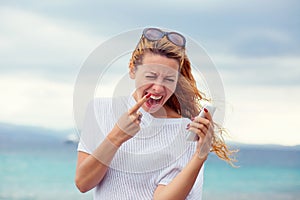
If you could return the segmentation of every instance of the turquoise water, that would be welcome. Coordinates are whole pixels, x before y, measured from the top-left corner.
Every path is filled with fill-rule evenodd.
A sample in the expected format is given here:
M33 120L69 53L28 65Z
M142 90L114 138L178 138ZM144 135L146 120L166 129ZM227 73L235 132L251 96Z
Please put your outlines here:
M280 199L284 200L295 199L300 199L300 151L294 150L247 149L241 149L238 159L239 168L233 168L211 155L206 164L203 200L232 199L243 199L247 200L254 199ZM92 193L81 194L76 188L74 184L74 179L76 160L76 145L60 143L55 145L33 147L16 149L12 148L0 148L0 200L35 200L70 199L79 200L92 199Z
M243 199L248 200L252 199L293 200L300 199L300 151L292 150L262 149L241 149L238 157L239 163L238 161L239 168L233 168L217 160L216 156L211 156L206 165L205 176L204 199Z
M74 180L76 157L76 151L75 146L66 145L62 148L53 149L53 151L47 150L36 149L21 151L0 152L0 175L1 179L0 192L0 200L42 200L65 199L79 199L77 200L91 199L91 194L82 194L78 192L74 184Z

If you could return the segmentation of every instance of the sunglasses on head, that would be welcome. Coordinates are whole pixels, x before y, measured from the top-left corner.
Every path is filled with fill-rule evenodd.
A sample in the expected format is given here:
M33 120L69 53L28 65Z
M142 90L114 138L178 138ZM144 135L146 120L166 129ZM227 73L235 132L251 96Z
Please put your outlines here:
M182 35L176 32L166 32L161 30L157 28L147 28L143 30L143 35L147 40L152 41L157 41L161 39L166 36L168 40L177 46L181 47L185 47L186 41L185 37Z

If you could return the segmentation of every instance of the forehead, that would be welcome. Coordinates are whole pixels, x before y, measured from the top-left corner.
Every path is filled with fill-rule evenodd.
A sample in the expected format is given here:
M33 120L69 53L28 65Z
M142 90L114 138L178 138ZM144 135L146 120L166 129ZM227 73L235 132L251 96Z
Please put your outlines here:
M147 53L143 55L143 60L142 64L148 67L148 69L156 70L160 69L163 71L173 71L178 72L179 70L179 63L176 59L168 58L168 57L156 54Z

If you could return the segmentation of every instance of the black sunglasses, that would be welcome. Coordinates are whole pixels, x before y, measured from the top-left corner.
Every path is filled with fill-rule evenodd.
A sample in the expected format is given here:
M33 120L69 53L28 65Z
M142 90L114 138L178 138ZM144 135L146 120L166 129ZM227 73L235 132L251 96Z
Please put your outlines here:
M186 41L185 37L182 35L176 32L166 32L161 30L157 28L145 28L143 32L143 36L150 41L157 41L161 39L165 36L166 36L169 41L176 45L180 47L185 47Z

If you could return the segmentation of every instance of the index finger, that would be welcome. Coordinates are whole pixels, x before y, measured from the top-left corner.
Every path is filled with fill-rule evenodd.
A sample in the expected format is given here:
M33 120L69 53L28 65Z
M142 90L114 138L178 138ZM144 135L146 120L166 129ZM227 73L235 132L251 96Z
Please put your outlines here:
M212 118L210 113L208 112L204 112L204 117L210 121L212 121Z
M210 121L212 126L214 126L214 124L211 114L208 112L204 112L204 117Z
M143 96L143 98L138 101L133 107L128 110L128 113L131 114L138 111L138 110L148 99L151 95L149 92L147 95Z

